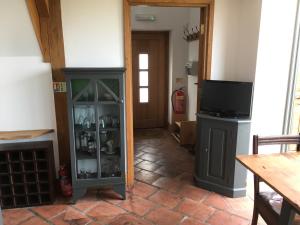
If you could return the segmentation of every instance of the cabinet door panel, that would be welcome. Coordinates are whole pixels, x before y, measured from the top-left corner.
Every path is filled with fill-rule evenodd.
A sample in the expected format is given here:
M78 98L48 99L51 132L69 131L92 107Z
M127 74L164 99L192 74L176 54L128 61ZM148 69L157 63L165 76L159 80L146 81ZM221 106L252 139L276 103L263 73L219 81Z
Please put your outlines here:
M202 162L204 166L202 174L204 179L218 184L225 185L229 184L231 181L229 174L232 167L230 164L230 158L232 149L234 145L233 141L234 131L233 127L227 124L218 122L204 120L201 121L201 125L203 136L200 137L207 141L207 143L203 142L205 146L201 146L200 152L201 151L203 155Z
M225 177L225 167L224 169L226 158L226 145L227 141L226 139L228 135L226 130L212 128L212 129L209 130L209 134L208 155L208 174L206 175L221 179L223 180Z

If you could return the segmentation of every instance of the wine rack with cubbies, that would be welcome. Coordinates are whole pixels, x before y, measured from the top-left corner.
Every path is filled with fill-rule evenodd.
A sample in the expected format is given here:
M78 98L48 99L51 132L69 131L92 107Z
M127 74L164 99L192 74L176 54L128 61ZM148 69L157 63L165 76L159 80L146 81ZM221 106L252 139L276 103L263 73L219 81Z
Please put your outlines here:
M1 208L11 208L24 207L48 204L53 203L54 193L54 179L53 149L51 141L44 141L40 142L28 142L22 143L0 144L0 200Z

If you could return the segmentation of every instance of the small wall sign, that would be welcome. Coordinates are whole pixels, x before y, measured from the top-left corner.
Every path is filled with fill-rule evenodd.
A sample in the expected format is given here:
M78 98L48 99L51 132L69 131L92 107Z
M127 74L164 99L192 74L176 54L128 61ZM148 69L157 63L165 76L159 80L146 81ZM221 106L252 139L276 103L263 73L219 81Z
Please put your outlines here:
M54 93L66 93L66 82L53 82L53 87Z

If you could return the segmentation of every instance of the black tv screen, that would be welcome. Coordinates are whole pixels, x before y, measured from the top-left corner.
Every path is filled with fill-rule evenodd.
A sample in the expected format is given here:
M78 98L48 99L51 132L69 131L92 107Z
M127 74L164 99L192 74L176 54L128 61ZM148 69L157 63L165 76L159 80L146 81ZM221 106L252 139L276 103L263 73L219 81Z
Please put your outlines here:
M225 81L209 80L205 80L202 84L202 88L200 92L200 111L206 113L212 114L223 117L251 117L252 100L253 84L252 82L245 82Z

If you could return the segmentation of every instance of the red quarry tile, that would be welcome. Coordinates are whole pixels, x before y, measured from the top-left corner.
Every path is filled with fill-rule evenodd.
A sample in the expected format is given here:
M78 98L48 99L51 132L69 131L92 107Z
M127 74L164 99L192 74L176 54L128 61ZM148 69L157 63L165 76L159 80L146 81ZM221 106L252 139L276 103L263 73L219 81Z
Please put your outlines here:
M27 221L20 223L23 225L49 225L47 222L42 219L38 217L32 217L28 220L25 220Z
M121 196L113 190L111 189L108 189L104 190L100 190L98 195L99 199L100 200L104 200L113 204L117 205L121 203L123 201L122 196Z
M136 154L135 157L139 158L140 157L145 154L144 152L140 152Z
M100 221L109 221L116 216L120 215L125 213L126 212L122 209L109 203L102 201L98 203L98 205L91 209L86 212L87 215L96 219Z
M187 218L184 218L180 224L181 225L205 225L204 223L200 222L199 221L195 219L189 218L185 217Z
M223 209L228 209L229 205L227 204L226 199L225 197L215 193L211 193L204 201L204 204L211 206L215 208L225 210Z
M163 176L169 177L173 178L177 176L181 173L183 172L181 171L180 171L173 167L166 166L162 166L160 167L154 171L154 172Z
M181 199L178 195L162 190L160 190L150 197L149 200L150 200L161 205L171 209L177 206L181 200Z
M184 199L184 201L180 203L181 204L177 207L177 211L193 217L197 219L198 221L202 222L208 219L215 211L216 210L211 207L207 206L200 202L195 201L190 199Z
M135 179L146 183L151 184L156 181L159 177L161 177L160 175L149 171L143 170L140 171L135 174Z
M191 186L194 182L193 176L193 172L187 173L188 172L183 172L185 173L182 173L178 176L175 178L177 179L184 184L191 184Z
M149 196L155 192L156 190L157 192L157 188L154 187L144 183L140 182L135 182L133 187L131 191L132 193L133 194L139 196L143 198L145 198Z
M162 207L163 208L158 208L150 212L145 218L151 221L155 224L160 225L174 225L179 223L183 217L181 214Z
M153 153L154 154L159 151L159 149L154 147L146 147L142 149L144 150L143 151L147 153Z
M176 210L179 212L183 213L187 215L191 216L196 212L197 208L200 203L196 201L189 199L184 199L179 205Z
M86 216L81 212L77 210L72 208L73 207L68 207L66 210L65 214L64 215L64 220L67 221L77 220L86 218Z
M66 213L68 212L64 213L63 213L51 219L51 222L55 225L71 225L69 224L76 225L84 225L90 222L92 220L84 216L78 215L77 213L75 214L74 212L70 213L72 212Z
M122 202L119 206L124 209L131 212L136 214L139 216L143 216L148 212L155 207L156 207L156 205L150 201L136 196L133 196L133 197L129 199Z
M185 172L189 172L187 173L191 172L191 174L194 170L194 166L195 166L193 161L191 162L190 163L188 159L187 162L185 162L180 165L180 169Z
M147 153L143 154L140 158L144 160L152 162L156 162L160 160L161 159L161 155L157 154L156 154Z
M94 192L92 193L90 193L84 197L79 199L80 200L77 200L76 204L75 204L72 206L82 211L85 211L97 205L98 204L98 200L96 196L96 193Z
M134 165L136 165L144 160L141 160L143 159L138 158L134 160Z
M140 171L142 170L142 169L135 167L134 170L135 175L136 174Z
M124 214L126 215L122 215L114 219L109 225L153 225L148 222L140 218L133 216L134 215Z
M248 197L244 197L242 198L227 198L225 199L229 207L225 209L227 211L238 216L251 220L252 219L253 205L253 200L252 200Z
M32 210L36 213L37 213L43 217L47 219L51 218L55 216L56 216L61 213L66 209L67 205L47 205L49 206L44 206L32 208Z
M150 171L154 171L160 166L152 162L147 161L143 161L141 162L140 163L136 165L136 167L141 169Z
M191 215L199 221L203 222L207 220L215 211L215 209L206 205L202 203L200 203L196 208L195 212Z
M74 206L76 208L82 211L85 211L97 205L99 203L96 201L90 201L82 200L78 200Z
M29 218L34 216L34 214L28 210L26 209L7 209L2 211L4 223L6 225L15 225L19 224L23 221L28 220Z
M207 222L211 225L220 225L220 220L222 224L223 225L248 225L249 223L249 221L244 219L230 214L224 211L216 211L208 220Z
M166 177L162 177L160 178L151 184L153 185L161 188L171 192L175 192L179 191L179 190L183 185L179 180Z
M178 193L184 197L189 198L196 201L199 201L206 197L210 192L206 190L190 185L184 185Z

